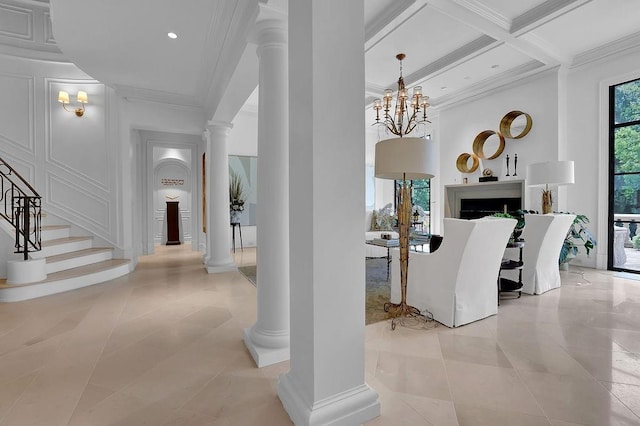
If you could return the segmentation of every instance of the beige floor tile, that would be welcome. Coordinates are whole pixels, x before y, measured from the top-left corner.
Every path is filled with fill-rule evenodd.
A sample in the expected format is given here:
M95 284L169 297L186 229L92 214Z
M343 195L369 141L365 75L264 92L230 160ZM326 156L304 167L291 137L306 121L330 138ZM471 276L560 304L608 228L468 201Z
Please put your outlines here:
M567 351L558 345L539 344L527 342L503 342L499 344L513 366L516 370L545 372L583 377L590 377L589 372L578 362L567 353Z
M503 407L510 407L510 411L538 416L543 416L544 414L514 368L504 368L454 361L445 361L449 382L454 403L483 407L494 410L499 410Z
M512 368L511 364L500 347L494 339L480 337L450 334L439 334L439 340L443 358L446 360L458 361L507 368Z
M616 383L602 382L603 385L627 407L637 415L639 419L638 422L640 425L640 386Z
M140 342L123 349L100 359L96 365L89 382L94 385L110 389L116 391L121 389L152 368L161 361L169 357L171 353L163 352L154 346Z
M15 403L32 382L36 376L36 373L32 374L9 380L9 381L0 382L0 424L2 423L2 419L7 415Z
M387 352L380 350L375 377L389 389L394 392L411 395L446 400L451 400L451 395L449 389L445 368L442 360L403 355Z
M0 304L0 425L161 425L188 426L199 425L230 426L291 424L276 394L277 377L289 370L288 361L258 370L243 343L243 330L256 321L256 289L238 272L208 275L204 269L200 254L182 246L158 247L156 255L141 258L135 273L100 285L15 304ZM577 268L562 273L563 287L541 295L502 301L497 315L455 329L439 326L428 330L400 326L393 332L387 321L366 326L365 381L379 394L382 415L366 425L425 425L502 424L525 425L550 424L558 426L625 424L639 425L638 354L640 350L640 282L619 277L610 272ZM256 249L235 252L237 264L255 264Z
M5 417L3 422L8 425L43 425L64 424L68 421L81 397L92 366L86 365L67 365L63 367L43 367L25 389Z
M457 426L458 422L456 416L456 411L452 401L446 401L439 399L430 398L411 395L402 393L397 395L403 402L409 406L425 419L426 424L430 424L440 426Z
M611 425L637 425L640 420L615 397L610 393L597 381L593 379L533 372L520 372L523 379L548 417L552 419L573 422L580 424L604 426Z
M606 335L610 338L616 343L628 351L640 354L640 332L626 330L610 329L598 329L598 331Z
M407 327L397 326L396 330L391 330L390 327L382 329L378 337L367 341L367 348L383 351L389 351L395 353L412 356L443 359L438 338L437 328L444 327L440 325L436 328L427 330L417 330Z
M567 351L592 375L598 380L610 382L640 385L640 355L631 352L611 351L593 351L586 353L571 349Z
M457 418L460 426L511 426L515 425L522 426L550 426L551 422L544 416L537 416L510 411L510 407L506 405L501 409L490 409L483 407L455 403L455 410L457 414Z

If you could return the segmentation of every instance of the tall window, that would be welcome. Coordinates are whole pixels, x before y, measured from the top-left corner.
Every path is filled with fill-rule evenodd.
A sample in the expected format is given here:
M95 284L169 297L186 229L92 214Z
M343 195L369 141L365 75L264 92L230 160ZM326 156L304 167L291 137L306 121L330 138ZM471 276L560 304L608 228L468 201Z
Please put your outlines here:
M421 227L422 227L421 231L430 232L430 179L411 180L412 188L412 209L415 209L417 205L421 210L421 214L418 220L422 223ZM395 180L394 197L394 205L397 210L397 194L402 184L401 180Z
M620 250L619 244L614 244L615 237L613 225L623 226L629 229L630 238L639 233L638 226L640 216L640 79L609 87L610 88L610 209L609 268L621 269L626 270L631 269L627 262L616 261L616 248Z

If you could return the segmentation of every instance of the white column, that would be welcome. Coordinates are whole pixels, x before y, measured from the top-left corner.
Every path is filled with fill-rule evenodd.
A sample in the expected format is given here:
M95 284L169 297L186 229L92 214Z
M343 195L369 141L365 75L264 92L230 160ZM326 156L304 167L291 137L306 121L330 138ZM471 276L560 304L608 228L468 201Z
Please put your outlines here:
M288 84L286 19L269 19L258 23L253 37L258 44L259 68L258 148L257 175L257 322L250 328L245 329L244 341L259 368L289 359L289 233L288 98Z
M291 345L290 371L281 377L277 386L279 397L295 425L359 425L380 414L378 394L365 383L365 275L364 214L365 186L364 57L363 0L289 0L290 181Z
M207 248L205 263L208 273L214 273L238 270L231 256L230 248L229 180L227 137L232 127L230 123L210 121L207 124L208 136L206 152L207 216L207 232L206 236Z

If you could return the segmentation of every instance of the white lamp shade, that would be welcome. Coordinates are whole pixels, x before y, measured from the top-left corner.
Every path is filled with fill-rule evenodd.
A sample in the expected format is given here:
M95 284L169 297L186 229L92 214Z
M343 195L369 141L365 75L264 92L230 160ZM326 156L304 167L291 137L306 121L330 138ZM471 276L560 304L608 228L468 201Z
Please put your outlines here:
M376 144L375 149L375 177L385 179L402 180L428 179L435 176L437 162L435 146L435 142L429 139L410 137L394 138L381 141Z
M68 104L69 102L69 96L68 92L64 91L59 91L58 100L58 102L65 104Z
M84 104L84 103L88 103L88 99L87 92L83 91L78 91L77 97L77 101Z
M526 177L528 186L564 185L568 184L572 184L575 182L574 173L574 161L550 161L546 162L529 164L527 167L527 173Z

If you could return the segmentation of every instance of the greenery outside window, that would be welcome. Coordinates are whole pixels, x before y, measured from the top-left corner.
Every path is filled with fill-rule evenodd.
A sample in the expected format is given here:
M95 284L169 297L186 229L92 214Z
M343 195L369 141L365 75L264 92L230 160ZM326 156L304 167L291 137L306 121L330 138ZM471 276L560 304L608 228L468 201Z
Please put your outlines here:
M609 221L610 225L609 250L609 268L613 269L613 224L625 226L635 233L637 228L636 220L632 217L622 220L619 216L640 214L640 79L610 86L610 103L609 132L610 146ZM618 215L617 221L614 215Z

